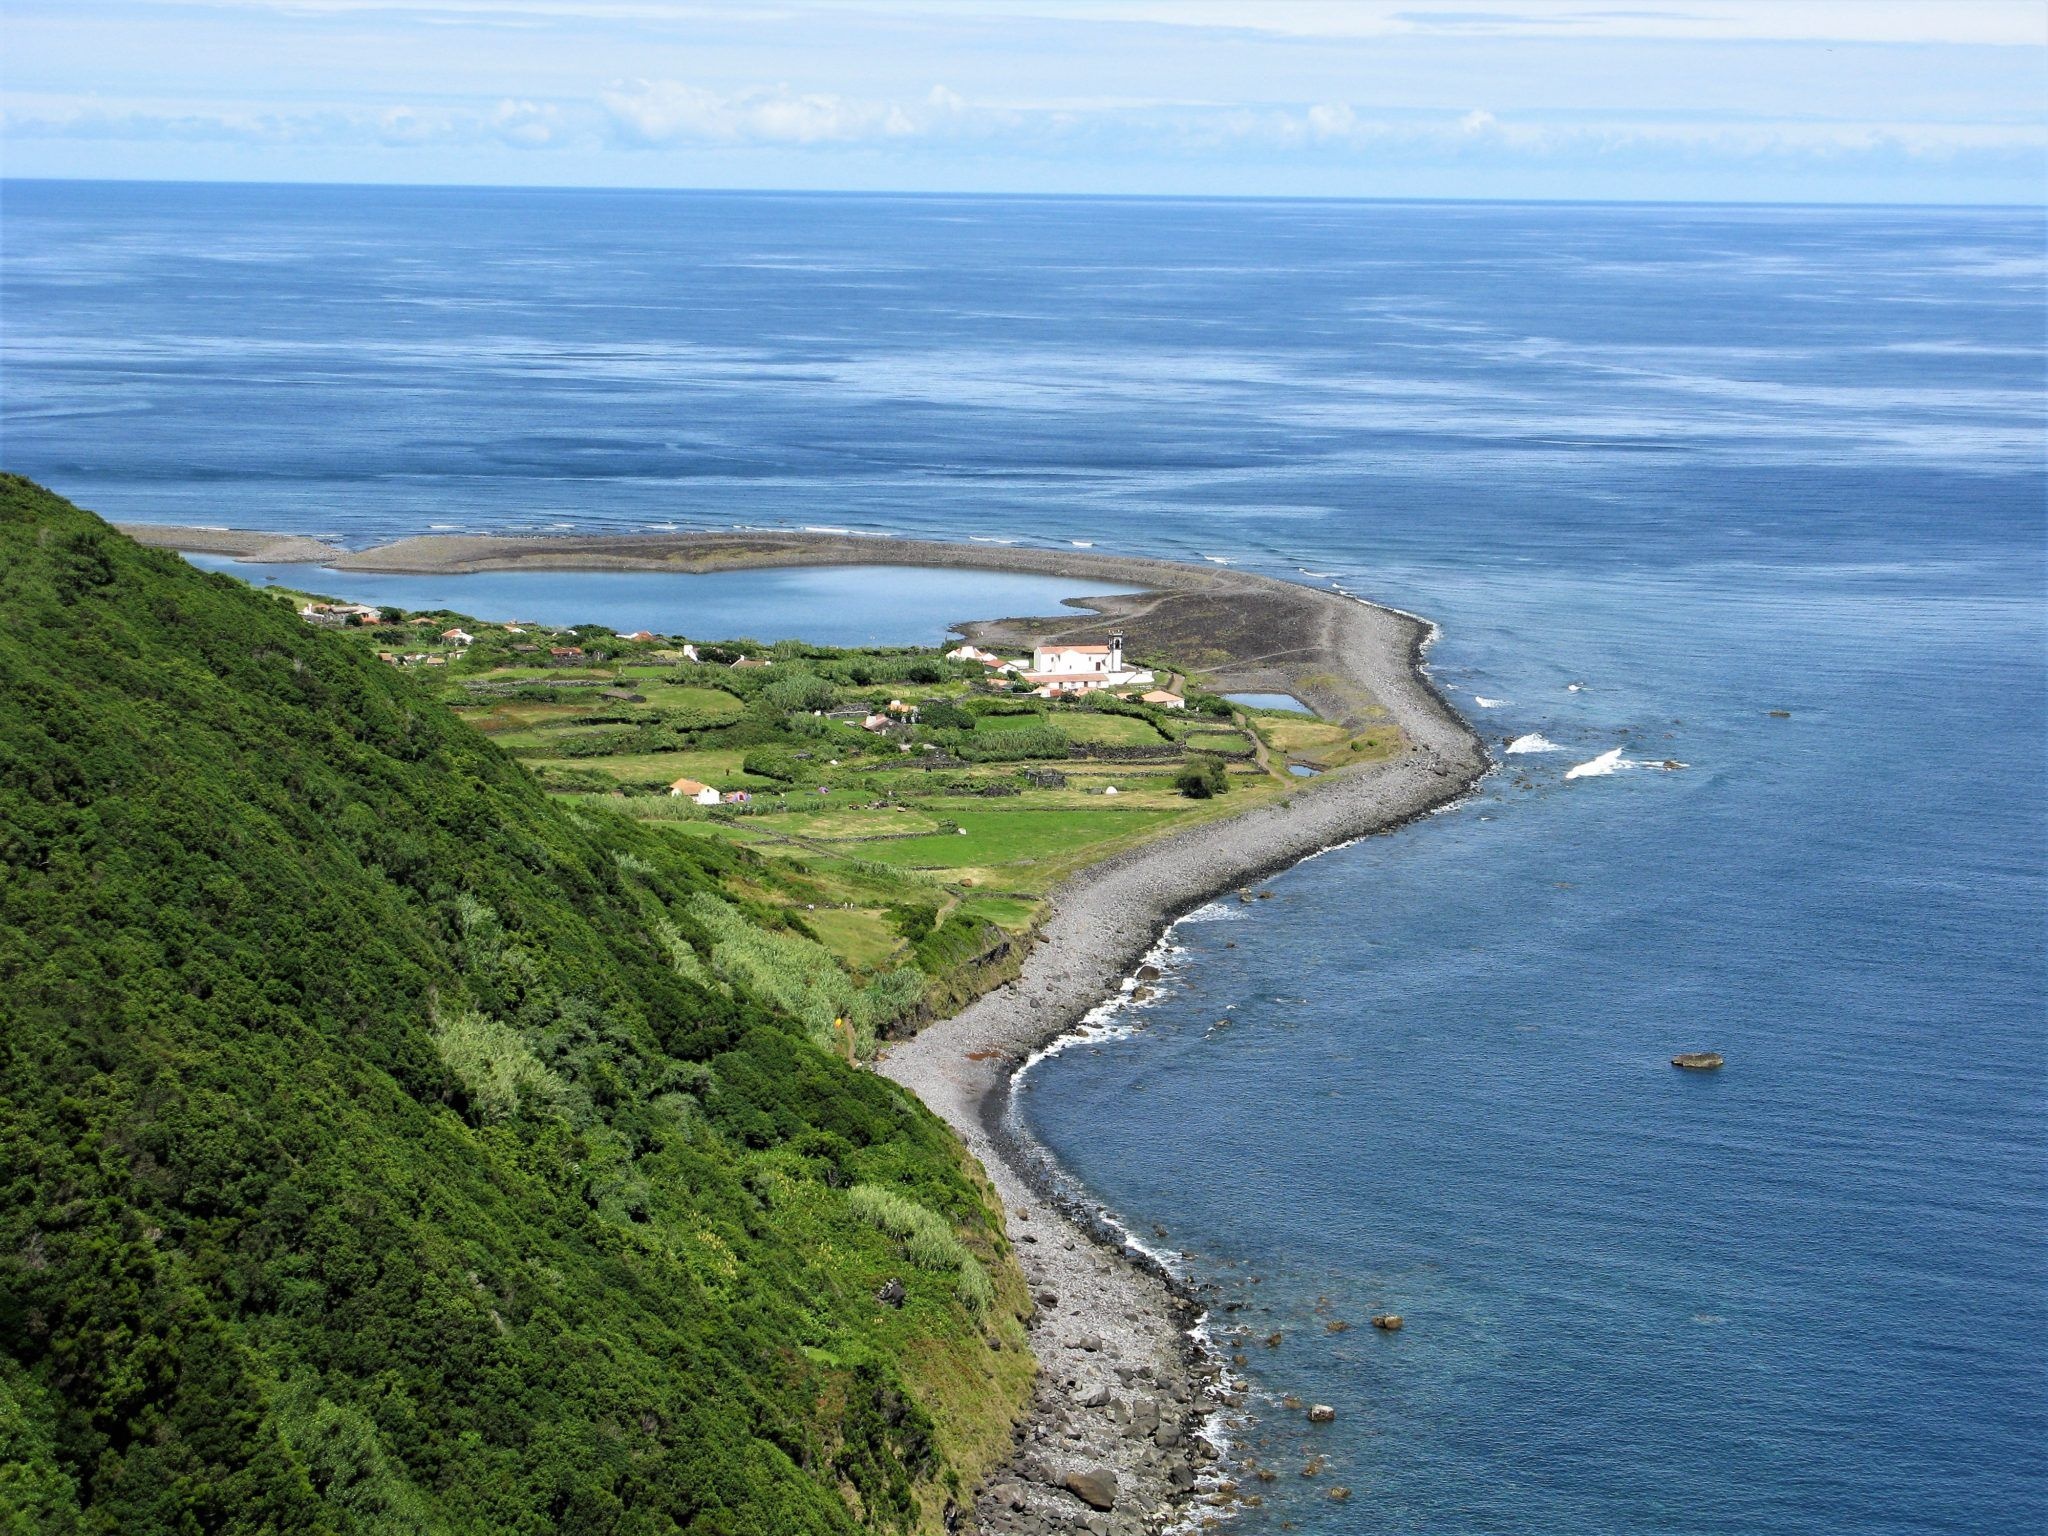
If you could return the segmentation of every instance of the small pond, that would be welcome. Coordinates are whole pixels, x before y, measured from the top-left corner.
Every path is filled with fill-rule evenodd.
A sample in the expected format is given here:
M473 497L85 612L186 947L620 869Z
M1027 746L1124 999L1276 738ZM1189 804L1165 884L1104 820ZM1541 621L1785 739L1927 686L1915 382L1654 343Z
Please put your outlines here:
M533 569L468 573L394 574L347 571L312 565L247 562L223 556L189 553L184 557L203 569L225 572L258 585L280 585L341 600L411 609L447 609L495 623L521 619L552 625L595 623L625 634L639 629L700 640L797 638L828 645L928 645L942 642L950 626L974 619L1059 614L1063 598L1135 590L1074 579L1012 572L876 565L767 568L694 574L647 571L545 571Z
M1271 693L1250 692L1246 693L1230 693L1222 696L1229 701L1249 709L1270 710L1309 714L1315 713L1311 708L1292 696L1284 693Z

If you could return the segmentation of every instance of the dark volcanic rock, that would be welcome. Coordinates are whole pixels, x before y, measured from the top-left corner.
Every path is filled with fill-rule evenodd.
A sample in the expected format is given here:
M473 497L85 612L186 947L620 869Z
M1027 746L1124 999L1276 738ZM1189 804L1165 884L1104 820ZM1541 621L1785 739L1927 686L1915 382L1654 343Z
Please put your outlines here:
M899 1278L891 1278L875 1293L877 1301L889 1306L900 1309L904 1304L906 1297L906 1291Z
M1117 1480L1114 1472L1105 1467L1086 1470L1070 1470L1061 1478L1061 1486L1091 1508L1101 1512L1114 1508L1117 1491Z
M1708 1051L1682 1053L1672 1058L1672 1065L1679 1068L1691 1070L1713 1070L1724 1066L1724 1059L1719 1053Z

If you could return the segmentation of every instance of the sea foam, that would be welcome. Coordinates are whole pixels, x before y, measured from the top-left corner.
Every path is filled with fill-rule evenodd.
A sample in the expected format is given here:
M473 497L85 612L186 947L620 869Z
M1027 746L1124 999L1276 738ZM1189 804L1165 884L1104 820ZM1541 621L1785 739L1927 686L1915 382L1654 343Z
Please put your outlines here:
M1546 753L1563 750L1560 745L1549 740L1540 733L1531 733L1514 738L1504 749L1507 754Z

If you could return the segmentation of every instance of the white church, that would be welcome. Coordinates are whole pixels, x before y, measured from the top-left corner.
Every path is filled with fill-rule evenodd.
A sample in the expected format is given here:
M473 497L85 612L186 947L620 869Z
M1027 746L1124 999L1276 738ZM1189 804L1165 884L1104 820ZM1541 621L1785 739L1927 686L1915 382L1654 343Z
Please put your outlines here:
M1113 633L1107 645L1042 644L1035 648L1030 669L1020 674L1021 680L1042 698L1106 689L1150 685L1155 679L1151 670L1127 668L1123 653L1123 635Z

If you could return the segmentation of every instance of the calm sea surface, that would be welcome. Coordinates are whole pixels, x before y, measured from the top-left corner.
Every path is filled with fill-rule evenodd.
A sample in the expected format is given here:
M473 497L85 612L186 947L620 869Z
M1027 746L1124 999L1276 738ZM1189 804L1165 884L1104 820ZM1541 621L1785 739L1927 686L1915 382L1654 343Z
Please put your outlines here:
M1133 1034L1071 1049L1033 1071L1026 1112L1082 1181L1239 1308L1255 1390L1339 1405L1326 1431L1271 1405L1252 1444L1282 1469L1247 1532L2039 1532L2048 1517L2048 1025L2042 217L2036 213L1075 201L10 185L0 242L4 462L113 517L295 529L360 542L419 531L812 524L1227 559L1389 600L1439 620L1438 676L1495 742L1538 733L1561 750L1518 753L1461 809L1300 866L1264 901L1182 925L1171 986ZM1687 769L1563 776L1607 750ZM1673 1072L1674 1050L1725 1051L1719 1075ZM749 628L778 634L809 617L771 604ZM1386 1307L1408 1319L1398 1336L1362 1325Z

